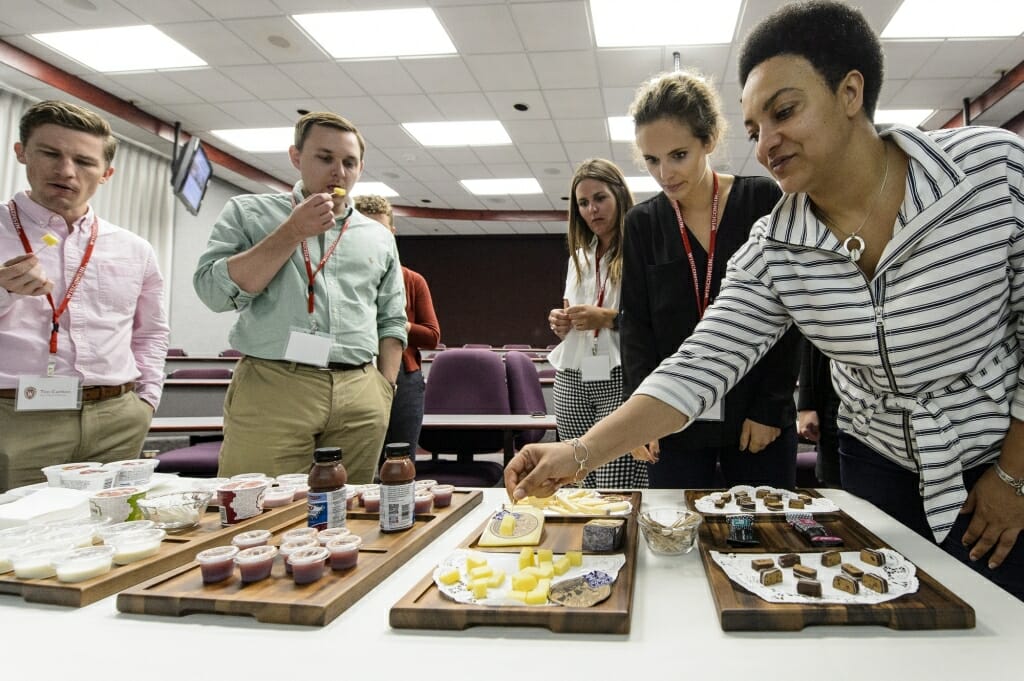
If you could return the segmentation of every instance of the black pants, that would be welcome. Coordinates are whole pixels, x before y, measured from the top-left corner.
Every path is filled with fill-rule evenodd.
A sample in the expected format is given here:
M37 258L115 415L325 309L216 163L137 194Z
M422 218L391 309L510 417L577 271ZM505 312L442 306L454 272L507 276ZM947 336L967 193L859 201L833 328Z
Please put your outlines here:
M842 485L845 490L870 502L900 522L924 537L935 541L927 521L919 489L919 478L917 473L898 466L848 434L841 432L839 438ZM963 546L962 539L972 516L968 514L958 517L946 538L939 546L947 553L1018 598L1024 601L1024 534L1019 537L1014 547L999 568L992 570L987 567L987 556L972 562L969 558L970 547ZM964 483L968 493L988 467L988 463L963 471Z

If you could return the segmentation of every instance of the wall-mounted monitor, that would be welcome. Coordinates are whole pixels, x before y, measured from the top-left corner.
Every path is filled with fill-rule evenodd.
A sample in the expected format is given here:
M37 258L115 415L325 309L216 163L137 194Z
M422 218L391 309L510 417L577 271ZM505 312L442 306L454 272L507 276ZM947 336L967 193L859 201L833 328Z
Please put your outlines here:
M180 200L192 215L197 215L212 175L212 167L199 138L194 136L184 147L174 166L172 183L175 196Z

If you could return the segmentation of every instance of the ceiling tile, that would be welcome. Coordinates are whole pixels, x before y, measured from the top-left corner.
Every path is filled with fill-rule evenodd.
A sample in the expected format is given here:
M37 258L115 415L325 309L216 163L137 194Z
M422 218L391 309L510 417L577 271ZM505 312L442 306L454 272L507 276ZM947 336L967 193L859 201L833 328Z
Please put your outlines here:
M471 55L465 57L465 61L468 67L481 87L488 91L519 90L530 90L538 88L538 83L527 55L521 54Z
M504 145L501 146L474 147L474 151L482 162L490 166L496 177L515 177L519 175L507 175L509 165L514 164L521 164L525 170L525 162L521 155L514 145ZM498 174L504 172L505 174Z
M981 92L973 92L969 89L970 79L962 78L938 79L926 79L916 78L908 81L904 87L891 100L890 105L894 108L937 108L961 102L964 97L975 96Z
M176 0L172 3L165 0L125 0L125 4L129 6L132 12L147 23L156 24L167 22L200 21L210 19L212 15L192 0ZM160 28L166 32L165 27Z
M233 66L223 67L219 69L222 73L258 97L265 100L303 97L308 93L292 79L273 65L253 65L251 66Z
M411 76L416 80L423 91L429 93L454 93L477 92L479 87L471 72L461 57L429 57L414 59L401 59L402 65Z
M603 103L600 90L596 89L544 90L545 98L552 117L556 119L565 118L588 118L604 114Z
M585 3L581 0L570 2L549 2L513 5L511 11L527 51L584 50L594 48L590 34L590 23L587 15Z
M436 162L428 152L421 147L411 146L401 148L391 148L386 150L387 157L391 159L393 163L407 168L427 166L436 164ZM411 175L415 176L420 170L410 171Z
M75 28L84 28L126 26L141 24L139 17L113 0L90 0L95 9L84 9L64 0L42 0L38 2L6 2L3 12L6 16L8 7L13 4L32 5L40 9L45 5L56 12L73 22Z
M595 87L599 86L597 66L593 51L577 51L573 52L550 52L530 54L530 60L542 88L574 88Z
M565 162L567 159L563 146L559 143L519 143L518 149L525 160L529 163L558 162Z
M597 49L597 61L601 87L624 87L635 88L643 81L664 70L662 48L652 47L650 48L606 49Z
M637 87L622 87L620 88L602 88L601 92L606 111L609 116L626 116L635 96Z
M288 116L261 100L241 102L229 102L218 104L219 108L241 121L245 122L246 126L253 127L278 127L294 125L297 115Z
M186 104L176 105L174 110L180 115L183 127L194 132L202 130L229 129L248 127L240 121L214 105L205 103L201 104ZM220 144L226 147L230 146L227 142L221 141Z
M10 26L20 33L37 33L58 31L75 29L76 25L73 20L56 12L38 2L5 2L2 13L4 23Z
M514 143L521 145L527 143L559 143L558 133L552 121L548 120L506 120L502 122Z
M564 146L568 155L570 162L575 165L589 158L601 158L608 159L612 156L609 142L575 142L573 143L565 143Z
M514 91L487 92L486 95L500 118L513 117L519 120L540 119L550 119L550 114L540 90ZM517 104L525 104L529 107L527 111L516 111L513 106Z
M915 75L916 78L956 78L989 77L994 74L987 72L988 65L1014 40L1010 39L999 40L992 39L988 40L945 40ZM992 79L993 83L998 77ZM1019 57L1024 58L1023 53Z
M270 0L218 0L214 2L206 2L207 11L218 19L227 19L251 17L262 17L280 14L279 8Z
M286 16L266 16L257 11L240 16L260 18L239 18L224 22L225 26L271 63L315 61L329 59L328 55ZM277 36L287 41L287 47L281 47L268 41L271 36Z
M190 22L165 24L160 27L166 34L183 45L212 66L221 66L266 63L266 59L258 52L252 49L241 39L223 25L215 21Z
M479 164L481 160L477 156L472 148L439 148L431 150L431 153L438 163L447 168L457 165L462 165Z
M458 180L469 179L486 179L494 176L490 168L482 163L475 164L449 164L448 169L449 173Z
M407 94L421 94L422 90L397 59L381 59L379 60L354 60L342 62L345 72L351 77L368 93L372 95Z
M167 77L166 73L145 72L120 74L114 77L115 81L122 86L155 103L162 104L189 103L198 103L203 102L201 98Z
M607 118L590 118L588 119L561 119L555 121L561 139L565 142L609 141Z
M317 100L310 98L300 98L296 99L269 100L264 103L277 111L289 121L289 124L294 124L298 119L300 115L297 110L302 109L312 111L323 111L329 109Z
M358 126L362 126L393 123L394 119L386 110L381 107L370 97L328 97L321 99L325 110L337 113L353 122Z
M545 234L548 232L540 222L516 222L509 224L515 233L524 235L535 234ZM525 204L529 205L532 201L522 200L527 197L515 197L517 205L522 206ZM535 210L550 210L549 206L548 208L539 208ZM527 208L520 208L523 210L531 210Z
M927 40L887 40L882 42L885 59L885 71L886 79L894 79L905 80L914 77L925 63L939 48L941 41Z
M716 85L731 81L735 82L735 75L730 80L727 73L729 56L734 46L728 45L706 45L665 48L664 57L665 70L671 70L673 66L673 51L680 51L680 63L683 70L693 70L706 77L710 77Z
M317 97L327 96L331 97L344 96L348 97L364 95L363 90L345 72L340 63L333 61L316 61L281 64L277 65L279 69L312 96Z
M465 93L436 94L429 97L445 119L452 120L491 120L496 118L495 111L488 99L481 92L469 92Z
M368 143L381 150L407 148L416 143L398 124L389 124L387 125L363 125L359 126L361 132Z
M439 121L444 120L444 116L434 105L428 96L420 94L409 94L407 95L385 95L374 97L375 101L395 119L402 122L416 122Z
M202 98L204 101L214 103L232 101L244 101L252 99L252 94L216 69L210 68L170 71L165 72L168 78Z
M438 7L436 11L442 23L446 28L460 54L466 55L471 54L522 51L523 46L508 8L502 5L478 5L457 7Z

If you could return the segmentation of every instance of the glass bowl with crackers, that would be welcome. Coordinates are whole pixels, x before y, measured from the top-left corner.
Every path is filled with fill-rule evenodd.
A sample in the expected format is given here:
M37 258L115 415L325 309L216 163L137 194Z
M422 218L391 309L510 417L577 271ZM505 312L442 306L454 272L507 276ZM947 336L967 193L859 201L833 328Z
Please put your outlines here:
M638 517L638 522L648 548L655 554L668 555L679 555L689 553L695 546L702 517L699 513L683 509L671 508L655 508L641 512Z

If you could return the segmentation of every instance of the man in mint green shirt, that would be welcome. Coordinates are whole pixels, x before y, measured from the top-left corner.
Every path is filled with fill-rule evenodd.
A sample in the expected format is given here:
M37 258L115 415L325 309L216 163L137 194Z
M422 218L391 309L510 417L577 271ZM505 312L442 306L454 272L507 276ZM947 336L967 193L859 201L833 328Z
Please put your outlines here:
M403 278L395 241L387 229L352 209L349 194L362 172L365 144L354 124L332 113L314 112L299 119L289 157L303 178L289 194L244 195L231 198L220 215L194 275L194 287L201 300L213 311L236 311L239 316L228 338L232 347L243 352L224 403L225 437L221 452L219 476L255 471L273 475L308 471L315 447L341 446L350 483L370 483L383 442L403 349L407 341Z

